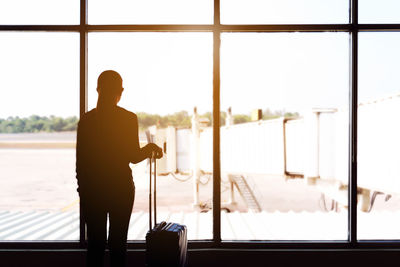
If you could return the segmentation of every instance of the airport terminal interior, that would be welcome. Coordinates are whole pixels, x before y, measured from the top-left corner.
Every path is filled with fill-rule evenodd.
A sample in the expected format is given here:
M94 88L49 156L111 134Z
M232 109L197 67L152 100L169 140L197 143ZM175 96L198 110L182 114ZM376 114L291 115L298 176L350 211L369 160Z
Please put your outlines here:
M130 164L135 194L127 232L127 266L146 266L146 234L149 230L149 219L178 223L187 226L188 266L346 266L351 263L361 266L395 266L400 258L400 125L398 121L400 110L400 5L396 0L154 0L147 1L133 0L0 0L0 266L85 266L88 234L77 182L77 135L79 119L99 105L98 77L103 71L114 70L121 75L123 90L118 105L137 116L137 138L141 149L154 142L162 151L164 156L156 161L157 169L152 169L149 159ZM156 203L157 213L149 209L149 181L157 190ZM107 247L104 266L109 266L109 251ZM113 130L109 124L100 129Z

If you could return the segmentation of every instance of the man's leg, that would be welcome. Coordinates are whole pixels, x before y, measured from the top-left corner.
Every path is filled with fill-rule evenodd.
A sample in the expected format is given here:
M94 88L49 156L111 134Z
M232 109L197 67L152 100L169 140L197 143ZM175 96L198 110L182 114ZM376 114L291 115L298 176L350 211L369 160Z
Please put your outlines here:
M86 199L83 204L83 210L86 223L88 240L88 245L86 261L88 267L104 267L104 254L106 242L106 233L107 213L105 208L99 203L93 200L86 201Z
M134 190L133 192L119 197L119 198L114 201L114 205L110 208L109 215L110 226L109 233L108 243L110 251L110 259L112 267L120 267L125 266L126 258L126 251L127 235L129 224L131 214L134 200Z

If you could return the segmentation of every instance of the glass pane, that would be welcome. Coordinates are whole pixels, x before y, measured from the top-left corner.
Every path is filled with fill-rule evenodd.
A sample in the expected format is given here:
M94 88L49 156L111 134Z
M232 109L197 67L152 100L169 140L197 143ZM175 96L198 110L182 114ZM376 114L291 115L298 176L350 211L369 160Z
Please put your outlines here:
M374 0L359 0L359 23L400 23L400 2L397 0L382 0L378 1Z
M148 0L144 1L136 0L89 0L89 23L92 24L209 24L213 23L213 0Z
M400 182L398 178L400 174L400 166L398 162L398 152L400 148L399 136L400 128L397 122L400 111L400 77L398 73L400 69L400 33L359 33L359 94L358 117L358 189L359 193L358 234L358 239L400 239L400 232L398 228L400 212Z
M188 239L212 239L212 212L208 212L212 195L211 173L200 172L195 163L199 160L199 148L192 144L198 144L198 133L205 127L211 127L212 99L212 33L91 33L89 39L89 109L96 107L97 95L96 89L98 76L103 70L114 69L122 75L124 91L119 105L137 114L139 122L139 136L141 147L147 143L146 131L166 153L162 159L158 160L157 197L158 221L165 220L188 225ZM147 160L131 166L136 192L128 239L133 240L144 239L148 226L148 203L149 177ZM195 184L199 179L201 183L198 195ZM205 145L206 150L212 150L212 142ZM197 113L194 117L194 107L197 107Z
M349 22L349 0L260 0L221 0L221 23L226 24L318 24L345 23Z
M2 0L0 3L0 24L11 25L17 25L34 24L38 25L59 24L80 24L80 0L6 0Z
M0 167L1 171L0 188L0 240L79 240L79 198L76 191L77 185L75 177L75 133L79 110L79 35L72 33L0 33L0 71L2 75L0 81Z
M224 120L221 128L222 218L221 234L223 239L234 240L341 240L347 239L348 127L349 66L349 36L345 33L227 33L222 35L221 54L221 107Z

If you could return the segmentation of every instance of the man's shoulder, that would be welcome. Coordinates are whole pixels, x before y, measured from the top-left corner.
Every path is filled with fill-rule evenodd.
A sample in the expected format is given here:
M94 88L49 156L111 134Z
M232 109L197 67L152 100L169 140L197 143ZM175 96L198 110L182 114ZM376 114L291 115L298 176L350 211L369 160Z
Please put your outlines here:
M137 115L135 113L128 110L124 108L117 106L118 112L123 116L128 119L137 119Z
M94 117L96 113L96 108L93 109L83 114L80 119L79 122L81 124L88 121L91 121Z
M84 114L84 117L93 117L96 113L97 109L95 108L93 108L93 109L89 111Z

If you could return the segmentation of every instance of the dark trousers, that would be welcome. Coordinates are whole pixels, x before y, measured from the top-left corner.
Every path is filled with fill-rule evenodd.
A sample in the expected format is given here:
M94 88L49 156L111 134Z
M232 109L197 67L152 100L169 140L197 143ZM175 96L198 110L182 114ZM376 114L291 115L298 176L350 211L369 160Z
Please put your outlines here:
M129 223L134 201L135 189L127 191L125 187L125 192L116 194L81 196L81 200L82 210L87 229L88 247L86 260L87 266L96 267L104 266L104 252L106 247L107 239L106 233L107 231L107 214L109 218L109 224L108 247L110 251L110 266L115 267L125 266L126 258L126 251L127 235Z

